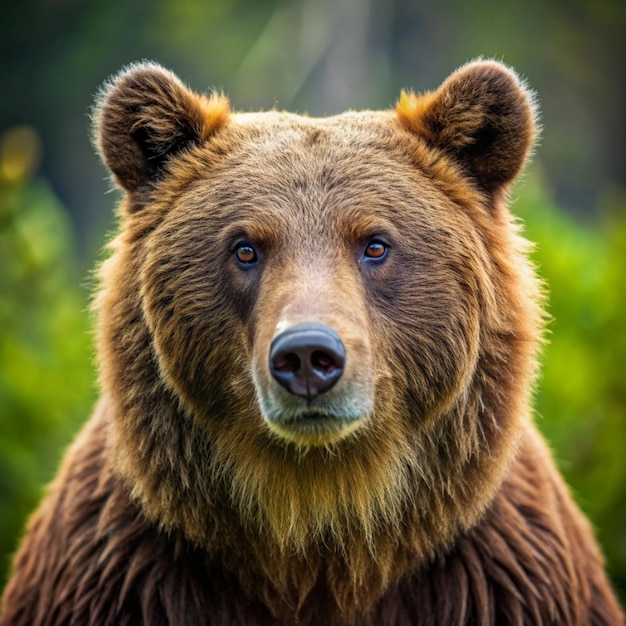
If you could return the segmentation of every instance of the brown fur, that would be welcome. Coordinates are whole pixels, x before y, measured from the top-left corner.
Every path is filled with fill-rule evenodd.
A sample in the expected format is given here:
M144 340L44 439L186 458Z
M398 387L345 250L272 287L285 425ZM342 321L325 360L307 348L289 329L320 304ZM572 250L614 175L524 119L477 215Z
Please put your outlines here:
M505 205L507 187L523 166L535 134L534 110L526 90L511 71L494 62L479 62L458 70L435 94L402 96L396 111L351 113L318 121L285 113L233 114L224 98L196 96L157 65L136 66L121 75L104 91L97 116L97 137L104 159L127 194L121 209L123 227L103 268L96 304L103 399L29 526L3 599L2 626L10 624L619 624L623 618L604 573L601 556L586 521L575 507L528 415L542 325L539 288L525 256L526 246ZM340 333L347 350L346 370L337 386L306 404L273 382L266 362L271 339L279 330L309 319L326 323ZM259 266L243 270L233 261L233 245L242 238L257 246ZM361 250L373 236L389 241L389 257L381 264L361 263ZM307 413L332 417L325 426Z

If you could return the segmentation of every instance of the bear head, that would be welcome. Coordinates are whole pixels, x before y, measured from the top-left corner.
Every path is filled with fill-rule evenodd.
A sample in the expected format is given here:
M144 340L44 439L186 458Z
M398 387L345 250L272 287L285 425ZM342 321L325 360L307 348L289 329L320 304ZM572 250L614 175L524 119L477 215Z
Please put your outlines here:
M322 544L346 551L358 543L384 561L382 546L396 544L399 528L410 528L412 551L421 559L477 521L500 484L527 413L541 325L540 292L526 257L526 245L506 207L507 189L523 167L536 136L535 110L531 95L513 71L494 61L478 61L462 67L431 94L402 94L395 110L350 112L320 120L283 112L233 113L225 96L194 94L173 75L156 64L133 65L104 86L95 115L95 139L104 160L124 194L120 209L121 229L103 266L96 304L102 387L110 402L112 455L117 469L148 516L166 528L178 528L199 545L215 546L236 528L282 553L305 553Z

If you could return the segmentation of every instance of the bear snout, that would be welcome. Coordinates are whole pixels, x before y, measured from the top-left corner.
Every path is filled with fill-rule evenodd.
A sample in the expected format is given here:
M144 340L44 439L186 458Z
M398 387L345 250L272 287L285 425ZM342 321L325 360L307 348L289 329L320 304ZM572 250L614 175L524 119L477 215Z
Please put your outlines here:
M343 374L346 357L346 349L340 337L334 329L322 323L301 323L282 332L273 339L269 353L269 369L272 376L279 384L293 394L309 400L331 389Z
M300 319L277 324L274 336L257 342L254 359L253 378L262 414L270 430L281 438L306 446L326 445L340 440L364 424L372 414L374 401L371 356L368 343L363 336L355 338L354 333L341 332L342 326L318 318Z

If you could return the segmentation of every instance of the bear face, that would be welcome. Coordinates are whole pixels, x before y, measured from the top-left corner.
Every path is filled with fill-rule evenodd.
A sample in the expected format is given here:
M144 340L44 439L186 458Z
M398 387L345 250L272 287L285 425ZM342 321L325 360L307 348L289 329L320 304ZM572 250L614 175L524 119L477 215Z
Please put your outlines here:
M181 528L194 543L215 545L215 502L220 502L272 550L304 554L322 544L347 550L362 544L381 562L382 536L391 537L412 518L414 554L423 559L477 521L500 485L526 415L541 324L538 290L524 254L526 248L504 205L507 188L522 167L536 134L532 99L512 71L492 62L477 62L459 70L432 95L403 94L395 111L350 113L320 120L279 112L232 114L224 97L196 95L155 64L134 66L105 87L96 116L96 139L104 159L126 194L121 209L122 230L101 270L101 290L96 302L102 387L112 402L112 442L117 468L150 518L167 528Z
M407 396L414 417L419 423L443 411L467 386L478 357L479 291L493 291L492 285L475 285L481 277L465 277L465 264L485 265L478 233L470 219L452 206L441 217L430 206L450 204L442 193L418 172L403 149L392 155L384 147L393 137L384 127L377 132L373 120L367 120L367 145L359 155L351 146L365 133L357 126L352 133L341 119L339 128L292 120L274 125L270 119L262 119L263 135L256 137L253 155L234 149L223 157L218 170L199 172L170 209L148 241L142 293L144 309L162 369L195 415L211 419L206 397L222 399L237 395L259 407L269 430L302 446L332 444L368 422L373 413L402 411L380 398L386 377ZM270 370L270 344L282 333L307 322L333 328L346 350L345 368L337 383L323 393L295 393L282 386ZM229 381L249 371L255 387L244 383L229 391ZM180 266L189 249L197 250L198 257ZM227 352L215 338L222 336L236 353ZM399 377L408 372L416 378L404 387ZM380 258L370 256L369 248L379 245L383 252ZM264 163L263 172L250 163L251 157ZM410 215L402 216L406 201L413 207ZM238 132L251 132L240 120ZM243 248L251 260L237 258ZM232 364L244 357L236 372ZM221 138L230 143L227 129ZM441 248L451 252L444 258Z

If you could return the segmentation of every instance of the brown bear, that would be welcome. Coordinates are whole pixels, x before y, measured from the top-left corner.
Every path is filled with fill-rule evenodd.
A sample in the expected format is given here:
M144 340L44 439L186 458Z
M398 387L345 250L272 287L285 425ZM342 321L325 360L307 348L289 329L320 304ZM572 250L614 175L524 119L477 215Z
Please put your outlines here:
M95 303L102 395L98 408L70 450L41 507L30 520L3 598L2 625L240 625L290 624L420 625L621 624L624 619L603 569L602 557L586 520L577 509L531 419L529 406L542 330L541 288L526 257L527 245L507 207L508 186L522 169L537 133L534 99L513 71L493 61L478 61L462 67L431 94L403 94L395 110L352 112L321 120L281 112L231 113L223 95L196 95L158 64L133 65L104 87L95 116L96 140L104 160L125 193L120 209L121 230L102 269Z

